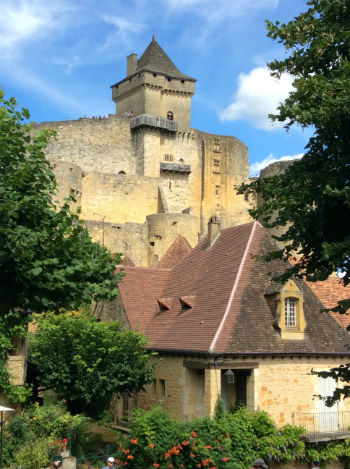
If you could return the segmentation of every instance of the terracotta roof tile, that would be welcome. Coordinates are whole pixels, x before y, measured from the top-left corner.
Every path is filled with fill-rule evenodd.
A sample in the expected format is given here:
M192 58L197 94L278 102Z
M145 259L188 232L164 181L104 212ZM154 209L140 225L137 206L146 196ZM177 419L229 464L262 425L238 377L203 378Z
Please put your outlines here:
M336 306L338 301L348 299L350 298L350 285L344 287L339 278L334 276L335 277L329 277L327 280L318 282L307 282L309 288L313 291L323 304L325 308L332 308ZM350 316L349 312L346 314L342 314L331 312L332 316L345 328L350 327Z
M192 248L188 241L183 236L179 235L172 244L169 248L164 255L161 260L154 268L161 269L165 268L170 269L172 268L186 256L188 255Z
M282 273L285 267L285 262L277 261L268 264L255 258L254 254L268 251L272 246L270 240L259 223L255 222L223 230L212 246L208 249L206 239L201 242L185 257L171 269L150 269L125 267L126 276L120 284L120 292L126 312L132 327L140 327L150 339L150 348L175 351L189 351L223 353L348 353L348 336L339 324L327 313L320 313L322 305L303 280L297 282L304 295L304 311L307 323L304 340L296 341L282 340L279 330L274 327L273 302L270 295L265 294L268 283L268 272ZM162 311L156 299L167 299L168 310ZM191 299L190 309L183 308L179 298Z

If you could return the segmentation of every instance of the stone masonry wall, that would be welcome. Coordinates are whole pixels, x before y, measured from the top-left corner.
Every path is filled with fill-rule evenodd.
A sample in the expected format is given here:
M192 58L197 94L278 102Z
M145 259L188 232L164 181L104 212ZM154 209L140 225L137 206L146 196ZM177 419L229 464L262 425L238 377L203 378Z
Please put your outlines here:
M58 159L63 160L81 167L83 171L96 171L116 174L120 171L124 171L127 174L135 174L135 161L130 132L130 122L129 118L111 115L107 118L95 119L82 118L74 121L44 122L39 125L33 125L32 130L34 132L44 128L54 129L57 133L56 137L52 138L46 150L46 155L49 160L54 159Z
M313 357L309 357L261 358L249 359L249 361L258 364L258 368L253 369L247 381L247 396L248 406L251 410L258 409L266 411L278 426L295 423L295 412L301 412L310 413L319 411L319 392L318 377L312 374L311 370L328 370L342 363L342 357ZM155 376L157 383L160 378L165 381L165 395L163 400L153 394L154 390L153 386L148 386L145 393L139 393L137 399L137 406L144 408L150 408L160 400L165 408L170 409L174 416L183 420L190 420L203 415L203 406L205 410L205 415L212 415L218 398L221 394L221 383L220 370L215 368L207 369L199 373L195 370L188 371L183 365L184 357L164 356L162 361L156 363ZM340 401L338 411L348 410L349 399ZM234 370L234 360L230 365ZM202 391L204 385L204 397ZM237 361L242 362L238 357Z
M76 121L48 122L33 126L33 132L43 128L54 128L58 134L50 142L45 153L52 163L58 184L56 198L61 205L71 190L77 200L73 207L81 206L81 219L86 221L93 239L102 242L114 252L121 252L131 258L138 265L152 265L161 258L178 234L185 236L193 247L197 243L199 234L206 234L208 220L213 213L219 216L222 228L247 222L250 218L247 211L249 205L242 195L237 197L234 186L248 179L248 155L246 146L235 137L219 136L194 130L189 130L172 133L157 129L141 128L135 131L130 131L130 121L128 117L110 115L110 118L92 119L83 118ZM149 214L181 214L185 211L191 215L185 223L173 224L174 220L162 218L162 241L152 239L155 233L148 227L143 227ZM175 165L190 165L190 173L176 170L160 170L163 162ZM151 246L152 241L158 246Z

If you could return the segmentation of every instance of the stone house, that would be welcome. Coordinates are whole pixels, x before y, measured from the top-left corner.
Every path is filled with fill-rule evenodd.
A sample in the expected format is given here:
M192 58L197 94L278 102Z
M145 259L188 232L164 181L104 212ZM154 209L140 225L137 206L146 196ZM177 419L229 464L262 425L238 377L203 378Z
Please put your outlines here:
M184 238L179 238L156 268L124 267L126 275L120 283L120 297L113 304L99 308L98 315L103 320L121 320L126 327L139 328L149 339L148 349L158 352L160 360L156 360L154 383L143 392L129 400L129 407L133 405L148 409L159 402L179 419L188 420L213 414L217 400L221 397L227 409L242 403L252 410L259 409L266 410L279 426L290 423L312 427L312 431L318 433L345 431L350 422L349 402L342 401L330 410L317 395L329 395L335 384L331 379L324 379L312 374L312 370L327 370L340 364L349 362L349 335L338 321L328 313L320 313L323 304L306 283L300 279L290 280L284 285L269 281L269 272L280 275L285 269L285 263L278 261L266 263L254 256L272 249L270 238L257 221L221 230L217 217L212 217L208 226L208 237L202 240L194 249L190 249ZM124 412L128 405L124 401Z

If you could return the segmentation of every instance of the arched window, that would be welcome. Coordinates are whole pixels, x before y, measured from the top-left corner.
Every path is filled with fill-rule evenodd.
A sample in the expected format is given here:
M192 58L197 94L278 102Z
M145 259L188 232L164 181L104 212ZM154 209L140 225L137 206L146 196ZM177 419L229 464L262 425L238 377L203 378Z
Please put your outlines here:
M285 326L288 327L296 327L296 317L297 309L296 304L297 300L296 299L291 297L287 297L286 299L285 297Z
M126 175L126 173L122 170L117 173L120 175Z
M167 119L170 120L174 120L174 113L172 111L168 111L167 114Z

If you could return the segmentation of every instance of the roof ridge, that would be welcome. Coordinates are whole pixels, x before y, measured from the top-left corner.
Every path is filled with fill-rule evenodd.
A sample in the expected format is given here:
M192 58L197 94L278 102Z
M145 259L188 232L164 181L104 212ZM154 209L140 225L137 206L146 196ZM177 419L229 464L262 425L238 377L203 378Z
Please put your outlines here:
M217 330L209 348L209 352L213 352L214 348L223 328L225 322L231 307L232 302L234 298L241 276L248 253L253 240L256 229L258 225L261 226L260 222L254 221L252 225L251 231L242 257L236 277L231 292L226 308L225 312L222 318L219 326Z

